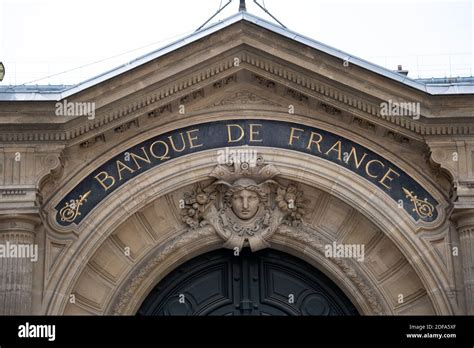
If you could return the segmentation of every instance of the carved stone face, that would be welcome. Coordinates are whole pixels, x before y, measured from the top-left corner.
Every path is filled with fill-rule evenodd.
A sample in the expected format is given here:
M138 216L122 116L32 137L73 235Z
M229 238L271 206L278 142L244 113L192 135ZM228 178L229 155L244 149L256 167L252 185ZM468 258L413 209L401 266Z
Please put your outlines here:
M256 192L245 189L233 193L232 198L232 209L236 216L243 220L248 220L254 217L258 210L260 202L260 197Z

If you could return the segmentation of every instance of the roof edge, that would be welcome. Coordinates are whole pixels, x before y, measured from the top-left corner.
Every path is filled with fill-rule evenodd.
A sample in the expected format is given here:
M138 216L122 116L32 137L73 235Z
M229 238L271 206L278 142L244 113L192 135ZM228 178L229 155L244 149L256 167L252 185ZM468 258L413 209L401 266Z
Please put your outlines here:
M243 20L312 48L360 67L367 70L418 90L430 95L443 95L474 94L474 83L459 85L455 84L445 85L426 84L393 71L322 43L277 25L247 12L241 11L223 20L213 24L158 49L117 67L58 92L48 92L44 91L32 92L14 92L0 91L0 101L57 101L63 99L127 72L171 52L203 38L229 26Z

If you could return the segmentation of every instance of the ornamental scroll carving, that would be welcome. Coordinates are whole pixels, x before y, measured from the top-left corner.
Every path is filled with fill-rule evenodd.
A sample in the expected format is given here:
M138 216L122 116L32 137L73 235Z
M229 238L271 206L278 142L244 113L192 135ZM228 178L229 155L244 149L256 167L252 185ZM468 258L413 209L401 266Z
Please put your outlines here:
M181 212L183 222L187 224L191 230L211 226L224 241L223 247L231 249L249 246L254 251L269 247L269 239L282 224L293 228L298 226L302 223L308 201L304 199L303 194L295 184L282 185L276 180L280 173L273 165L264 163L262 156L257 156L256 160L252 162L234 162L227 165L218 165L209 175L216 180L206 187L197 184L191 192L185 193L182 201Z

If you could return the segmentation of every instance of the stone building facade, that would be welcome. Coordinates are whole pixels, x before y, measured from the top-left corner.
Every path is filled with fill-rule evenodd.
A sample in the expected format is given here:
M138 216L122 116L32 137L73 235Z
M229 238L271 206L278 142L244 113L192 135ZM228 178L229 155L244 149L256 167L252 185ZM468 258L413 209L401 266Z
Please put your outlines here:
M122 67L75 86L0 87L0 243L11 248L21 245L38 246L37 260L6 255L0 258L0 314L92 315L136 315L152 292L160 293L159 283L183 264L212 251L227 249L236 254L274 250L298 258L325 276L361 315L449 315L474 314L474 83L454 81L421 82L371 64L267 22L243 12ZM348 245L361 247L359 257L327 253ZM286 293L282 285L273 299L292 297L308 313L300 294ZM178 303L187 303L187 293L175 293ZM195 314L197 302L186 308Z

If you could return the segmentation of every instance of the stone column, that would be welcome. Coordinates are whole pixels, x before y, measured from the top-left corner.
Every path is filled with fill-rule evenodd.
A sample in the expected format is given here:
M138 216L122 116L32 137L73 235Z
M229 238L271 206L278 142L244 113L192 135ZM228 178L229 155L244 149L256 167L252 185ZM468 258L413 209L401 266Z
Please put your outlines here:
M461 253L463 268L465 293L467 312L468 315L474 315L474 208L467 208L465 209L456 209L452 215L452 219L456 224L460 240Z
M2 254L0 254L0 315L19 315L32 314L32 294L33 264L31 252L34 251L35 244L35 228L40 222L39 217L35 214L14 214L12 215L0 215L0 246ZM16 249L17 255L13 254ZM38 246L36 250L38 253Z

